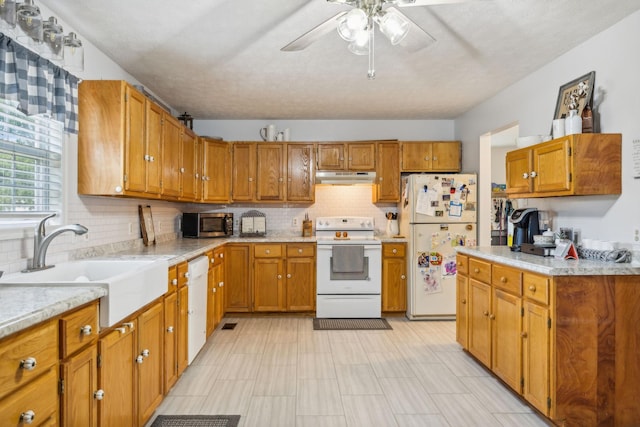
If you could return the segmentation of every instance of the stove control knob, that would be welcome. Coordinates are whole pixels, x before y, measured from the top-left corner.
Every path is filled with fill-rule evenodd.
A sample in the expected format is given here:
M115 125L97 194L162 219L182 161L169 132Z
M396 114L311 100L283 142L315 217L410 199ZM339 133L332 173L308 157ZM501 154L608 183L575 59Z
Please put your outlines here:
M336 238L339 238L341 234L339 231L336 231L335 234Z
M348 237L348 233L347 231L343 231L342 234L342 235L344 238Z

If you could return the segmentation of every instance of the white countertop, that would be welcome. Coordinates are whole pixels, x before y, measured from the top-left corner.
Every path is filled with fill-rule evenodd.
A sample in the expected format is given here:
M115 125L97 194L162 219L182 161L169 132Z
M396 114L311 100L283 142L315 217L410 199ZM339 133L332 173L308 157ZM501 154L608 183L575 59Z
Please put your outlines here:
M530 271L552 276L581 276L604 275L640 275L640 267L629 263L612 263L582 259L574 260L557 259L553 257L546 257L517 252L513 252L506 246L472 247L461 247L456 248L458 253L475 257Z

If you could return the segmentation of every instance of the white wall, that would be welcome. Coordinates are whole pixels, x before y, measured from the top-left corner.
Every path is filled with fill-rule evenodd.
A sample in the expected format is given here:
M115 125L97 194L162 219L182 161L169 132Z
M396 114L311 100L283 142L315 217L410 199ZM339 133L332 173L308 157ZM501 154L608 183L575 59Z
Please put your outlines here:
M631 242L634 227L640 227L640 179L633 180L632 161L632 141L640 138L640 99L637 85L637 71L640 67L640 52L637 41L640 37L640 12L636 12L621 22L599 34L473 109L456 119L456 139L463 140L465 153L463 159L464 169L478 168L478 142L480 135L502 127L508 123L519 122L521 136L543 134L548 135L560 86L592 70L596 71L595 107L599 109L601 133L622 133L622 196L594 196L563 198L529 199L528 205L555 211L554 228L569 226L580 228L584 237L625 242Z

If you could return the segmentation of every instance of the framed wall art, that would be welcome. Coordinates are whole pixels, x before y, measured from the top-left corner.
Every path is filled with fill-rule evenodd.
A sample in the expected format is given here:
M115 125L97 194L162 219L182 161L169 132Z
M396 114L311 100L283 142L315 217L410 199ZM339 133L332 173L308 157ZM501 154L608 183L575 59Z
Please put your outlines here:
M595 70L589 73L565 84L560 87L554 115L554 119L560 119L568 116L571 109L576 109L578 116L581 116L582 111L587 103L592 103L593 90L595 82Z

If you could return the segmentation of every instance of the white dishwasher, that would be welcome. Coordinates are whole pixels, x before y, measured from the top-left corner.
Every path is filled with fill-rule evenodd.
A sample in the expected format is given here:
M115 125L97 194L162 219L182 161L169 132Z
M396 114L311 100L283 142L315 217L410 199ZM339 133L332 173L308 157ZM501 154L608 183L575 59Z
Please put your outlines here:
M202 256L188 262L188 332L188 363L191 364L193 360L204 345L206 341L207 290L209 260L207 256Z

